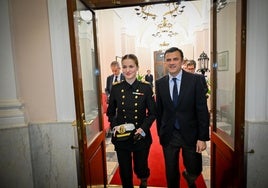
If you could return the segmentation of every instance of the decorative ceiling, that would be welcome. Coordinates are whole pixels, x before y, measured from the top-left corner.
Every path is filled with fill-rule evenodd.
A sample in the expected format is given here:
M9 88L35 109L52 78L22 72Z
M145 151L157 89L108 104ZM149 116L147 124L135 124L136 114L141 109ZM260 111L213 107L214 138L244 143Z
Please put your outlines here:
M165 18L163 17L169 9L166 5L167 3L163 3L152 6L150 10L150 14L158 14L156 19L149 18L145 20L143 16L137 14L137 8L141 8L141 6L137 6L118 8L99 10L96 11L97 13L102 12L111 11L115 11L119 17L121 21L123 32L129 36L134 36L136 40L136 45L142 47L153 49L165 48L167 46L174 46L192 44L194 39L194 32L204 30L202 29L208 28L209 22L209 4L210 0L200 0L196 1L183 1L179 4L185 7L183 12L175 17L170 15L166 15ZM169 30L169 32L165 32L165 28ZM105 20L109 20L109 17L106 17Z
M135 37L136 45L143 47L154 49L154 48L165 47L168 45L174 45L172 46L192 44L193 40L194 32L208 27L209 19L209 6L210 0L81 0L85 5L94 10L97 14L103 12L115 11L121 21L121 28L124 33L132 37ZM167 15L166 5L174 2L179 5L184 7L182 12L175 16L172 13L170 18ZM151 18L144 18L144 14L148 15L152 13L158 15L158 17L152 21ZM141 8L145 8L147 5L153 8L148 12L144 11L142 17ZM109 20L111 17L106 17L102 20ZM171 8L169 6L168 12L173 12ZM138 9L140 12L138 11L141 14L137 14Z

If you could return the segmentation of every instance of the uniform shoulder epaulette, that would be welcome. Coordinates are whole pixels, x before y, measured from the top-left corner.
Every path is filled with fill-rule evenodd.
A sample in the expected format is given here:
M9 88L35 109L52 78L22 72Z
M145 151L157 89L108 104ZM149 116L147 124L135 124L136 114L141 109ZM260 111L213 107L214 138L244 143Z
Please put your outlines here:
M147 81L142 80L141 82L146 84L150 84L149 85L151 84Z
M117 82L113 82L112 85L116 85L124 81L119 81Z

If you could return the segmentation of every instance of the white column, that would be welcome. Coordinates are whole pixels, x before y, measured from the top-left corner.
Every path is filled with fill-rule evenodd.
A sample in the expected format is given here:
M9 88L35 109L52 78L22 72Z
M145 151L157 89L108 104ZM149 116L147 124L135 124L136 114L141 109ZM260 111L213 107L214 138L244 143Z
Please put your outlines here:
M12 42L10 24L8 8L8 0L0 1L0 21L1 25L0 34L0 89L0 129L14 127L25 126L25 115L23 111L23 104L19 101L17 97L16 80L14 68L14 62L12 48Z

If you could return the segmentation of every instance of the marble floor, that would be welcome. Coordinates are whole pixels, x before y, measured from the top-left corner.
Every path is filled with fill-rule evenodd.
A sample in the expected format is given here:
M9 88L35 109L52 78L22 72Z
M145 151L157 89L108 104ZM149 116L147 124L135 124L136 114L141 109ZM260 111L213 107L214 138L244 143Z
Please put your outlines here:
M106 140L106 151L107 167L108 179L108 183L110 182L118 166L117 159L113 144L111 142L110 137L107 137ZM208 141L207 144L208 147L207 148L202 154L203 160L203 170L202 174L204 178L207 188L210 188L210 141ZM121 187L122 186L111 185L107 186L113 188ZM149 187L152 188L154 187Z
M118 166L116 153L115 152L114 150L114 146L111 142L110 138L106 138L106 153L107 169L108 179L108 183L110 182Z

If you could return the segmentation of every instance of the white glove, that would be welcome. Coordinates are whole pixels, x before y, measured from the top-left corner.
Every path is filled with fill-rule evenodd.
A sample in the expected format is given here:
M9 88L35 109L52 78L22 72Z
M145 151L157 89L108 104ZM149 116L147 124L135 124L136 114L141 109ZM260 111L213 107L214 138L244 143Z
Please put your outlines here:
M116 132L121 133L123 133L127 131L131 131L135 129L135 128L134 124L130 123L125 123L127 124L123 124L116 126L112 129L114 137L116 133Z
M135 134L139 134L144 137L146 136L146 134L143 130L142 128L138 128Z
M115 126L116 127L113 127L112 131L114 138L117 131L118 133L119 131L119 127L121 126Z

